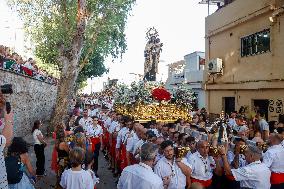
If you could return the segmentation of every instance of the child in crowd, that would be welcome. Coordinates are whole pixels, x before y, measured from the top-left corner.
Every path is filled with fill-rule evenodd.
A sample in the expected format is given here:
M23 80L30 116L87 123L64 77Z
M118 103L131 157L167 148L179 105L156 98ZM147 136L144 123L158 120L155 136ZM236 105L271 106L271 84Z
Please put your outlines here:
M90 172L87 171L82 169L82 165L84 161L85 157L85 150L79 147L75 147L75 148L71 150L69 155L71 167L71 169L65 170L62 175L61 178L60 185L65 189L94 189L94 182Z
M88 152L86 153L85 164L85 170L89 172L91 174L94 184L94 185L98 183L99 183L99 178L96 177L94 171L92 169L94 162L94 154L92 152ZM96 187L93 188L96 189Z

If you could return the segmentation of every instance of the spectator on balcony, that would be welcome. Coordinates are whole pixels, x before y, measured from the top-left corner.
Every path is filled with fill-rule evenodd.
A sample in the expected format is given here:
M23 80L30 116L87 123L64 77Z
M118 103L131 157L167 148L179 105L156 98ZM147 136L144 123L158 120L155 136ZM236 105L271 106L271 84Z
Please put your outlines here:
M29 69L34 70L33 61L32 57L31 59L30 57L27 62L22 66L24 66Z

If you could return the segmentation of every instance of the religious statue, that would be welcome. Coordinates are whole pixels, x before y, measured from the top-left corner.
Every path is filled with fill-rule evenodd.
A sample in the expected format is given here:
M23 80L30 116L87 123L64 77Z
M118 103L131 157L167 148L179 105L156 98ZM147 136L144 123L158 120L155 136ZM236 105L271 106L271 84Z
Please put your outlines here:
M160 55L160 53L162 50L163 43L160 42L159 35L157 31L153 26L152 28L150 28L146 34L146 37L148 41L145 48L144 53L145 60L144 67L144 81L156 81L156 75L158 72L158 66Z

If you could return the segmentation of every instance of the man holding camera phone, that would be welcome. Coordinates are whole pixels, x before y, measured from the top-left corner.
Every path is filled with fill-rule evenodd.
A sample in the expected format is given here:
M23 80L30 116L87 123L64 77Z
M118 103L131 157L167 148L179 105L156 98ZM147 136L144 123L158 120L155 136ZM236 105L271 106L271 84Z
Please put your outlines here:
M3 151L4 153L4 148L9 146L11 143L13 136L13 114L11 111L10 105L6 101L3 95L3 94L7 94L12 93L11 90L5 90L7 85L3 85L2 87L1 85L0 100L0 126L1 130L0 135L0 188L3 189L8 189L7 173L6 172L5 161ZM8 86L11 88L11 85Z

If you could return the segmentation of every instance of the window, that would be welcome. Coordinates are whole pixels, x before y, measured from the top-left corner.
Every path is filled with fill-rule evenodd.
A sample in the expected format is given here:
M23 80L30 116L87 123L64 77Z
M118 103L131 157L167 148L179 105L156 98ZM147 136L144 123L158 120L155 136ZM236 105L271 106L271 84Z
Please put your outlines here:
M262 31L245 37L241 38L241 55L242 57L265 53L269 51L270 51L270 30L268 29Z

